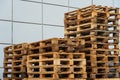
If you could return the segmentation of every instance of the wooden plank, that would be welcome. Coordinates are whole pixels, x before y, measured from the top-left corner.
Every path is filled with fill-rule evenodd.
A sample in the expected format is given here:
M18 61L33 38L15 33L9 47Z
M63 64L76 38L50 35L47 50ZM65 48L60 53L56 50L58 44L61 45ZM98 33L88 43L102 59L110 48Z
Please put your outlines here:
M102 78L100 79L93 79L96 80L120 80L120 78Z

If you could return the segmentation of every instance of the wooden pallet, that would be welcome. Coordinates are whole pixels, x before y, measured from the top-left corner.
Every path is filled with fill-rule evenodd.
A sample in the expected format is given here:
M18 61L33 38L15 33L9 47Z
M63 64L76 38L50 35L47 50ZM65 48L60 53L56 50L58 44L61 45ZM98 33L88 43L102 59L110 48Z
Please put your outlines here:
M108 67L112 69L113 67L117 69L119 65L117 57L114 59L116 60L111 60L110 62L107 55L105 55L102 54L98 56L94 55L96 56L90 55L86 56L87 60L87 70L88 68L92 69L92 67ZM117 56L118 55L113 55L116 56ZM99 57L99 61L98 59ZM101 56L102 55L104 56ZM110 56L110 55L109 54L109 56ZM112 56L112 55L111 54L111 56ZM105 58L105 56L106 56L106 57ZM94 62L93 63L93 61L94 61ZM105 62L104 63L104 61L105 61ZM96 71L96 70L95 69L95 71Z
M90 56L91 55L105 55L103 54L111 56L113 55L117 55L118 57L119 53L119 50L117 49L109 50L111 49L105 50L107 49L86 49L82 50L84 51L86 55Z
M82 49L82 50L80 50L81 53L81 51L87 53L87 54L90 54L90 53L89 53L90 51L94 51L95 50L95 51L105 51L108 52L106 54L109 54L109 55L119 55L119 50L118 49ZM93 54L96 54L96 53L93 53ZM92 54L92 53L91 54Z
M52 66L48 66L34 67L28 67L28 74L32 74L35 73L38 74L36 73L45 74L58 73L70 73L71 71L71 67L69 66L58 66L54 65Z
M52 66L57 65L64 66L68 66L72 65L73 62L69 59L47 59L45 60L30 61L27 61L27 66L29 67L33 66L32 67L36 66L34 67L45 66Z
M41 69L41 74L46 74L53 73L57 73L60 74L58 73L62 74L67 73L71 73L71 67L69 66L57 66L53 65L55 66L42 66Z
M41 43L41 47L45 47L51 45L74 45L71 43L73 43L72 39L60 38L53 38L49 39L41 41L40 45Z
M83 19L78 20L78 24L79 24L83 25L81 24L91 23L104 24L108 23L106 22L108 21L103 18L90 17L88 17Z
M90 74L91 78L95 79L96 77L96 79L99 78L119 78L119 77L118 73L99 73L95 74Z
M118 37L119 36L118 32L114 31L110 31L102 30L93 30L89 29L87 30L83 30L79 31L78 29L77 34L80 36L84 36L89 35L100 36L104 36L102 37L106 36L104 37L111 35L111 37Z
M61 73L63 74L53 73L41 73L43 74L35 73L30 73L32 74L28 74L28 78L32 78L36 79L37 78L46 80L47 79L52 80L56 79L54 80L60 79L58 80L63 79L69 79L74 76L70 73L63 73L65 74Z
M111 37L116 37L114 36L118 37L118 33L119 31L118 26L112 25L97 24L95 25L96 24L92 25L92 23L86 23L88 24L79 25L67 28L66 27L64 32L65 36L70 36L77 37L89 35L95 35L93 36L97 35L101 36L100 35L104 36L108 36L112 34L114 35ZM113 30L109 30L109 28L113 28ZM105 35L102 35L103 34Z
M95 23L95 25L97 21L97 24L107 24L107 16L105 17L101 17L101 15L99 14L97 15L93 14L95 15L85 17L84 18L80 18L83 16L79 16L81 17L75 20L65 20L64 25L65 23L65 28L69 28L74 26L87 24L90 23ZM109 22L111 19L108 20L108 21ZM85 14L83 15L85 16ZM116 21L117 21L117 20L116 19ZM86 25L86 27L87 27L87 26ZM81 28L82 30L82 27ZM72 29L73 31L73 28ZM74 27L74 29L75 29L75 28ZM84 28L83 27L83 29L84 29ZM90 27L90 29L91 29L91 28Z
M44 66L45 65L49 65L47 66L52 65L63 65L68 66L72 65L72 63L70 59L55 59L57 60L53 59L50 59L46 60L42 60L42 65Z
M28 44L26 43L22 43L20 44L14 44L13 47L14 50L25 49L29 48L28 47Z
M101 73L109 73L109 68L105 66L106 67L98 67L100 66L96 67L87 68L87 72L90 73L96 73L94 74Z
M58 38L52 38L50 39L45 40L41 41L40 40L40 45L42 46L31 48L30 46L28 53L31 54L38 54L48 52L57 52L61 51L68 52L74 52L76 47L76 41L77 43L76 39L72 39ZM79 41L80 43L80 40Z
M83 19L87 17L94 17L101 18L99 17L103 18L107 18L109 16L107 12L94 11L90 11L86 12L82 12L84 13L80 12L80 16L81 18L79 19Z
M40 61L41 60L54 59L52 60L57 59L80 59L78 58L84 59L85 57L85 55L86 54L77 52L73 53L59 52L45 52L47 53L36 54L28 55L27 57L28 61L32 60L30 61L35 60L33 61L37 60Z
M45 53L41 54L41 60L50 59L71 59L72 57L72 53L60 52L48 52L50 53Z
M90 42L86 42L85 45L85 47L83 48L88 49L119 49L119 45L117 44L112 43L108 43L96 42L92 43Z
M109 64L106 63L109 61L92 61L94 62L90 61L87 61L87 67L91 67L89 68L94 67L105 67Z
M89 11L87 12L92 11L94 11L92 10L104 12L107 10L107 7L104 7L100 5L99 6L93 5L89 6L86 7L82 8L81 7L81 12L84 12L82 13Z
M114 43L118 43L119 41L118 42L118 37L108 37L98 36L88 35L86 36L77 36L78 37L81 39L84 39L86 41L90 41L95 42L95 41L99 42L103 42L107 43L108 40L113 40ZM73 35L65 35L66 38L74 38L77 37Z
M50 52L57 52L61 51L66 52L74 52L75 50L75 46L62 45L51 45L49 46L41 47L41 53Z
M106 36L104 37L109 36L114 37L118 37L119 33L118 35L118 31L113 31L103 30L103 27L102 30L100 30L98 29L97 31L98 25L97 27L93 26L92 26L88 24L87 26L86 24L86 28L84 25L82 30L80 27L79 29L80 25L73 29L74 28L67 28L64 33L66 34L64 35L71 35L80 36L78 37L83 36L91 35L96 36L104 36L102 37ZM107 29L107 28L106 27L106 29Z

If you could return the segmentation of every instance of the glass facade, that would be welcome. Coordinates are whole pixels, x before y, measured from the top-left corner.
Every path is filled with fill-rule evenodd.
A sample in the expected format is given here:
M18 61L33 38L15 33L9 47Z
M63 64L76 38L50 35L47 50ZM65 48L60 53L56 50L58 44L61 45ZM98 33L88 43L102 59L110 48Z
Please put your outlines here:
M0 49L1 55L0 53L1 59L0 57L1 62L0 63L0 79L2 79L3 69L3 59L4 57L3 48L6 46L13 44L25 42L29 42L38 41L44 39L55 37L64 37L64 13L70 11L87 6L88 6L92 4L108 6L112 6L120 8L120 0L0 0Z

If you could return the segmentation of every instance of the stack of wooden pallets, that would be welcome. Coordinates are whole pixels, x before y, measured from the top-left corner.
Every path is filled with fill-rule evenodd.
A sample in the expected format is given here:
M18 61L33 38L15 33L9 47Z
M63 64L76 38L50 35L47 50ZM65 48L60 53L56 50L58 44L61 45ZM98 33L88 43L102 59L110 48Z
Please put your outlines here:
M65 14L65 38L76 38L84 39L85 41L85 45L83 50L79 49L80 51L85 52L86 56L87 64L87 75L89 79L104 78L118 78L119 76L119 61L118 57L119 53L119 45L118 47L119 39L119 27L118 23L119 17L118 19L119 14L119 10L118 8L108 7L106 5L106 7L91 5L93 6L86 7L75 11L69 12Z
M78 79L78 78L83 80L86 79L87 76L86 71L86 63L85 54L83 53L76 52L78 48L76 48L76 42L80 44L80 42L83 47L84 43L81 43L82 40L78 39L68 39L70 40L63 38L51 38L46 40L35 42L29 44L29 49L27 59L27 67L28 79L31 80L41 79L42 80L56 80L73 79Z
M120 17L118 8L98 6L93 5L91 6L90 6L73 11L66 13L65 14L64 22L65 26L64 33L65 38L52 38L35 42L29 43L30 44L25 43L9 46L4 48L4 80L119 80L119 75L120 71L119 64L119 57L118 59L119 51L119 45L118 47L119 39L119 19Z
M87 74L86 73L86 60L84 55L86 54L82 53L74 53L58 52L45 52L47 53L37 54L33 54L28 56L27 59L27 67L28 79L31 80L41 79L42 80L57 80L72 79L82 79L82 80L86 79ZM76 56L77 54L77 58Z
M4 49L5 56L4 59L4 80L21 80L27 77L27 73L26 70L27 72L26 68L27 69L26 65L27 57L27 44L25 43L21 43L23 44L12 45L14 46L9 46L5 48Z
M4 64L3 62L4 66L4 73L3 74L4 80L6 80L9 79L7 80L12 79L12 66L13 56L12 58L13 54L13 47L11 46L7 46L9 47L4 48Z

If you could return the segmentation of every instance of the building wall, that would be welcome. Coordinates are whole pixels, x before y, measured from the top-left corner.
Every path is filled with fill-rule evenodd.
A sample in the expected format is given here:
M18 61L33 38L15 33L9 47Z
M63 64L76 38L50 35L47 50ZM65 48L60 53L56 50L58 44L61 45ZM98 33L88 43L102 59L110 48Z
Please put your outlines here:
M27 42L39 41L40 40L49 38L54 37L64 37L64 13L75 9L80 8L91 5L92 4L91 0L0 0L0 57L1 55L0 62L0 79L2 79L3 73L3 60L4 56L3 49L4 47L9 45L18 43ZM106 6L110 6L119 7L120 9L120 0L93 0L93 4Z

